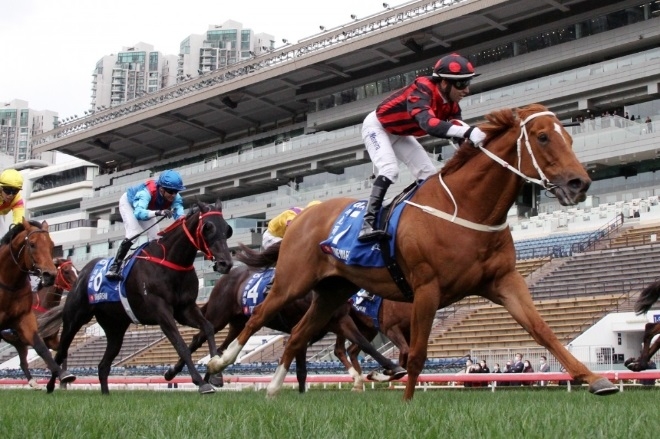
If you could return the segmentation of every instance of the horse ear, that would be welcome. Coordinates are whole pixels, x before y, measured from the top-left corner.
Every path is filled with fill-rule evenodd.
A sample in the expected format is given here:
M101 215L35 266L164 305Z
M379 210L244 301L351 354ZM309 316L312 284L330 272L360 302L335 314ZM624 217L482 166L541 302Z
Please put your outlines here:
M215 203L215 206L218 211L222 212L222 202L220 198L221 197L218 197Z
M47 221L44 220L41 224L41 229L44 230L48 230L49 226L47 222Z

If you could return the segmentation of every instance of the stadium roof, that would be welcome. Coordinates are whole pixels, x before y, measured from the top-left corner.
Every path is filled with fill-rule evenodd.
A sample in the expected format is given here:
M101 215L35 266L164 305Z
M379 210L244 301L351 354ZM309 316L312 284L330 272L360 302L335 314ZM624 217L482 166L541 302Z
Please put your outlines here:
M431 66L438 57L455 50L478 47L504 35L539 27L539 17L563 17L587 12L592 8L619 2L612 0L438 0L412 2L333 29L327 29L316 35L222 70L217 70L157 92L67 123L33 139L33 153L57 150L93 162L103 167L128 168L189 153L272 128L276 124L285 125L303 121L309 106L308 100L383 77L385 72L393 74Z

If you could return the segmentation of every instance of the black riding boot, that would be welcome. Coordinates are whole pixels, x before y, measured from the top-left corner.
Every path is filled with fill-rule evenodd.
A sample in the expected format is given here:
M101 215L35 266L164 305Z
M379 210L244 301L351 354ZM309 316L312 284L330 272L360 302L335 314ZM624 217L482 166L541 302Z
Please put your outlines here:
M382 176L378 176L375 180L369 200L362 227L358 236L358 241L363 242L373 241L386 235L386 231L377 229L375 227L376 217L381 208L387 190L392 183L393 182L386 177Z
M124 258L128 252L132 245L132 241L127 238L125 238L120 244L115 257L113 261L105 275L107 279L114 280L123 280L120 271L121 264Z

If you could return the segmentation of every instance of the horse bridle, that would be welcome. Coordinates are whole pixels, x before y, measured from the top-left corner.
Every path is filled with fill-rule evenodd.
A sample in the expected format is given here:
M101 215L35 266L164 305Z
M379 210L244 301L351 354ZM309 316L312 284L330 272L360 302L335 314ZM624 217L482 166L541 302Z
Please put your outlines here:
M159 233L162 234L166 231L176 227L180 223L186 236L195 248L203 253L208 259L213 260L214 258L207 243L204 239L202 230L204 225L203 219L208 216L213 215L218 215L222 216L222 212L218 211L211 211L199 214L198 224L195 230L195 234L194 237L186 226L186 218L181 218L171 225L164 231ZM194 264L187 267L180 266L169 261L165 260L165 251L163 248L163 257L161 258L155 257L149 254L143 249L142 251L146 256L141 255L134 256L139 259L142 259L156 263L178 271L188 271L194 269Z
M49 233L45 230L37 229L39 230L33 230L27 233L19 250L17 255L14 255L11 244L11 242L9 246L9 252L11 256L13 261L17 266L21 272L28 274L35 275L40 277L42 274L42 270L36 268L36 262L32 253L32 249L28 249L29 256L32 262L32 266L29 270L24 270L19 262L19 260L24 249L26 248L28 240L30 236L36 233Z
M68 260L59 265L57 269L57 275L54 284L54 286L65 291L70 291L72 286L65 278L63 272L63 268L69 265L73 266L72 261Z
M517 147L518 165L517 169L501 158L485 148L480 144L474 145L478 148L487 156L497 163L529 182L537 184L550 191L558 186L552 184L540 168L532 150L526 126L527 123L537 117L547 115L556 117L554 113L549 111L544 111L532 114L520 122L521 132L516 143ZM476 223L457 217L458 208L454 197L442 178L442 174L438 173L439 180L441 185L445 190L454 204L454 214L452 215L429 206L420 205L416 203L406 200L405 202L421 209L427 213L475 230L489 232L497 232L508 228L508 223L492 226L488 226ZM521 141L524 137L526 148L531 158L532 163L540 178L539 179L527 176L520 170L522 157L521 154ZM559 125L555 123L555 129L560 130Z

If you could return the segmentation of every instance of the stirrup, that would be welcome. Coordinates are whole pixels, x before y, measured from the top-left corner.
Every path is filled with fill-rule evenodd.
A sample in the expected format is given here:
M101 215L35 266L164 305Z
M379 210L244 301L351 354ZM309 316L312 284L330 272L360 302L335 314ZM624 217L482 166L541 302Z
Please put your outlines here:
M105 277L110 280L123 280L123 277L120 272L116 271L108 271L107 273L106 271Z
M363 243L372 241L379 240L385 237L389 237L389 234L384 230L376 229L372 229L372 230L362 234L361 231L357 239L358 241Z

